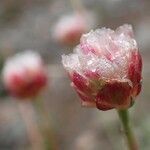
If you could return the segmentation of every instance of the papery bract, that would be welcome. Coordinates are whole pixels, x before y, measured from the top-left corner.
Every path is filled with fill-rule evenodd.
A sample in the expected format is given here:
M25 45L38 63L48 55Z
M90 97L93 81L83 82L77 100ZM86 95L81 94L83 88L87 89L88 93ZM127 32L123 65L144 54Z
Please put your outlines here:
M10 94L14 96L22 99L25 98L31 98L36 96L42 89L42 88L46 86L47 82L47 76L46 71L41 58L39 54L35 52L31 51L24 51L26 52L19 53L14 56L7 59L4 65L3 74L3 81L6 88L10 93Z
M120 109L124 109L130 107L133 103L135 97L140 93L141 89L141 83L142 61L133 32L131 25L126 24L121 26L114 31L114 30L103 28L95 30L83 35L80 40L80 44L74 49L74 53L69 55L62 55L62 62L70 77L72 81L72 85L75 89L80 97L83 105L86 106L96 107L101 110L108 110L114 108Z

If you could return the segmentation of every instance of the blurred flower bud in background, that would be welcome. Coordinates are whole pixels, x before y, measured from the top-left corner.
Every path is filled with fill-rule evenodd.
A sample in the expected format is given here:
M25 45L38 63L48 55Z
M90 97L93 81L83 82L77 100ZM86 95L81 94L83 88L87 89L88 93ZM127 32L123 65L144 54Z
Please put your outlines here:
M95 23L95 18L94 14L93 14L89 12L84 12L82 13L78 13L66 15L61 17L56 24L53 29L53 35L54 39L60 43L65 45L68 46L72 46L78 43L82 34L89 30Z
M70 77L72 81L72 86L74 87L81 99L83 106L89 106L96 107L101 110L108 110L114 108L120 109L124 109L130 107L133 103L133 99L138 95L141 90L141 79L142 63L141 56L138 50L137 44L134 38L132 27L131 25L126 24L121 26L114 31L110 29L104 28L99 29L90 32L82 36L79 44L74 51L74 53L66 56L64 54L62 57L62 62Z
M46 72L45 67L39 54L33 51L29 50L24 52L16 54L16 55L7 59L4 65L4 67L2 71L3 81L6 88L10 93L12 95L18 98L30 98L34 97L46 86L47 82L47 76Z

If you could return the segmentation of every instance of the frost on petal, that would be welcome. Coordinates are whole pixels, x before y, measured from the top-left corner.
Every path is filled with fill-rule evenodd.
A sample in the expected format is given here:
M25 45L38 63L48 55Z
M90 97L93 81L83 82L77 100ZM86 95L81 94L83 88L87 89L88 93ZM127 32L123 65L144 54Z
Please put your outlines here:
M117 72L117 75L120 75L120 78L126 78L127 76L128 66L132 51L134 51L138 49L137 46L135 39L133 39L133 35L132 26L130 25L124 25L116 29L116 31L114 31L110 29L103 28L101 29L97 29L96 31L92 31L87 34L83 35L81 39L81 44L80 42L81 50L86 55L90 54L88 53L92 53L95 55L99 57L99 59L105 59L106 61L110 61L111 66L114 68L114 72Z
M37 70L42 67L42 62L41 58L39 54L30 50L28 50L22 53L19 53L12 57L8 58L5 64L5 66L3 70L3 76L4 78L8 76L13 72L19 74L24 74L24 71L27 70Z
M131 25L127 24L125 24L121 26L116 29L116 33L119 34L123 34L132 38L134 37L133 29Z
M14 96L22 98L26 98L34 96L46 85L47 81L47 77L46 72L44 68L42 60L39 54L30 50L27 50L27 51L20 53L8 58L5 63L2 73L3 77L3 81L8 91Z
M74 84L77 92L84 92L79 95L81 99L85 99L89 101L91 99L95 101L98 108L104 110L115 108L125 108L129 107L132 99L134 97L140 92L141 88L141 80L142 62L140 54L139 55L137 44L134 38L133 30L131 25L126 24L121 26L115 30L104 28L98 29L94 31L93 30L88 33L83 35L80 40L80 44L74 49L73 53L67 56L63 56L63 64L66 70L72 75L73 72L77 72L77 73L82 76L75 79L79 79L74 83L74 79L71 78ZM90 89L89 91L86 89Z
M111 29L101 28L103 29L98 29L94 31L93 30L87 34L84 34L81 38L80 42L81 46L81 50L86 53L92 52L93 53L99 56L104 57L104 53L105 54L107 58L107 55L110 55L109 49L107 52L106 49L108 49L108 39L111 38L111 34L112 35L114 31L110 30Z
M80 66L79 57L77 54L69 54L71 55L66 56L68 55L62 55L62 63L66 70L70 72L74 70L79 70Z

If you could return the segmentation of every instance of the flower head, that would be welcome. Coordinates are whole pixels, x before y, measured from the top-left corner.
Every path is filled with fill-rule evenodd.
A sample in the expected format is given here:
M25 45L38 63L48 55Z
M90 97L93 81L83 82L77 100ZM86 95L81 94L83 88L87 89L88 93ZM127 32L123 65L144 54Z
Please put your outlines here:
M79 42L81 35L86 32L89 27L90 27L91 21L88 17L89 15L88 16L85 12L85 14L73 14L64 16L61 18L60 19L55 26L54 31L54 38L59 41L59 42L70 46L70 45L74 45Z
M138 50L137 44L134 38L132 27L131 25L126 24L121 26L114 31L110 29L104 28L99 29L95 30L83 35L80 40L80 44L76 47L73 54L67 55L62 55L62 62L70 77L72 82L71 84L75 89L80 97L83 106L89 106L96 107L101 110L108 110L114 108L120 109L124 109L130 107L134 100L134 99L139 93L141 89L141 79L142 63L141 56Z
M7 59L4 65L3 72L3 81L6 88L13 96L20 98L31 98L37 95L46 84L47 82L47 75L44 68L42 60L39 54L35 52L31 51L24 51L26 52L19 53L14 56Z

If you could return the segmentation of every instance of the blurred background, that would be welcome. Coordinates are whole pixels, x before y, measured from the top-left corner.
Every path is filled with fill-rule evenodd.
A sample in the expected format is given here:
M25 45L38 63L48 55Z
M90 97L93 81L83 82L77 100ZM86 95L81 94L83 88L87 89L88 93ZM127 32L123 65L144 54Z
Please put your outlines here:
M72 52L72 47L60 44L59 42L55 41L52 35L54 25L61 16L67 14L72 14L74 10L71 1L67 0L0 0L0 52L1 58L5 60L9 56L11 56L18 52L28 49L32 49L39 52L42 56L48 68L49 78L49 87L44 91L40 97L45 104L44 108L50 117L49 121L51 125L49 131L51 135L49 144L54 144L56 147L46 149L58 150L123 150L127 150L121 134L120 123L116 111L112 110L105 112L100 111L96 109L82 108L80 104L79 99L74 90L70 86L70 81L61 64L61 55ZM113 29L125 23L132 24L135 32L135 36L139 46L140 52L142 53L144 66L143 71L143 86L142 91L135 104L130 110L133 125L141 150L150 150L150 115L149 117L150 109L150 91L150 24L150 0L82 0L82 5L86 10L95 14L96 21L93 28L108 27ZM30 129L29 133L33 129L33 138L30 138L22 115L15 99L9 96L0 98L0 150L30 150L34 147L33 144L37 146L36 150L44 150L45 148L39 144L42 138L37 125L48 120L44 119L38 122L39 118L39 113L35 113L29 105L25 103L24 114L29 119Z

